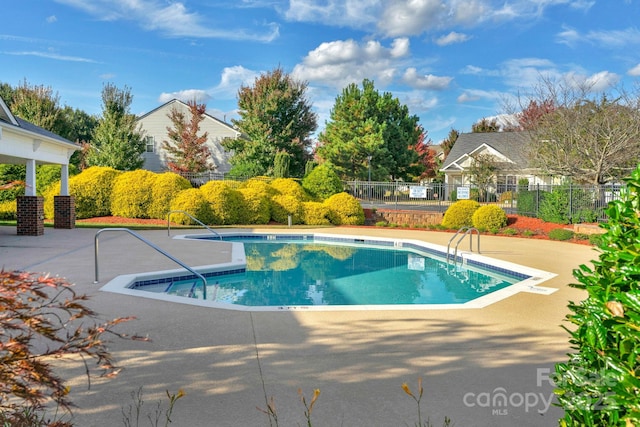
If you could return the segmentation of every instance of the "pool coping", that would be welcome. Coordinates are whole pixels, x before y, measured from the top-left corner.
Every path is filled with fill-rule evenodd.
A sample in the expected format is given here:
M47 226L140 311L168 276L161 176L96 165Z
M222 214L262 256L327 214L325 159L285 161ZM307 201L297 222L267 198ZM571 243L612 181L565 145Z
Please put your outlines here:
M188 305L238 311L259 311L278 312L301 311L361 311L376 310L389 311L424 310L480 309L510 297L521 292L550 295L558 289L540 286L543 283L557 276L557 274L485 256L481 254L468 251L460 251L456 253L462 264L478 264L517 273L529 277L511 285L464 303L454 304L398 304L376 305L292 305L266 306L249 306L211 301L129 288L137 281L144 281L185 274L185 269L174 269L119 275L100 288L102 291ZM441 257L446 256L447 251L446 247L419 240L400 238L392 238L324 233L261 232L257 233L239 232L219 233L222 237L261 236L272 236L275 241L304 235L337 245L353 243L382 245L397 248L420 250ZM231 246L231 262L191 267L196 271L203 274L242 269L247 266L242 243L228 242ZM210 234L173 235L176 240L196 239L221 242Z

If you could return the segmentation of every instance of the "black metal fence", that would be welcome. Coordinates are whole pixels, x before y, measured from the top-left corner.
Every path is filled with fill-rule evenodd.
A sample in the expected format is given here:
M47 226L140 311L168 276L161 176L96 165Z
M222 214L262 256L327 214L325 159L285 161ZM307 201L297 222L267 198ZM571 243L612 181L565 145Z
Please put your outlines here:
M452 202L462 199L472 199L484 204L490 203L499 205L508 213L536 217L555 222L594 222L607 220L605 210L609 202L619 198L622 186L617 184L597 185L571 185L567 184L557 185L501 186L492 185L481 188L439 183L420 184L400 182L377 182L347 181L345 185L345 190L360 200L363 206L398 210L403 209L420 209L444 212Z
M577 185L573 184L551 185L490 185L483 187L477 187L438 183L419 184L415 183L396 182L344 181L344 190L358 199L364 207L392 209L396 210L417 209L444 212L452 202L462 199L472 199L484 204L489 203L497 204L508 213L536 217L555 222L598 222L607 220L605 210L609 202L619 198L622 186L618 184L596 185ZM198 187L211 180L225 180L242 181L246 178L215 172L207 172L196 174L182 174L191 182L194 187Z

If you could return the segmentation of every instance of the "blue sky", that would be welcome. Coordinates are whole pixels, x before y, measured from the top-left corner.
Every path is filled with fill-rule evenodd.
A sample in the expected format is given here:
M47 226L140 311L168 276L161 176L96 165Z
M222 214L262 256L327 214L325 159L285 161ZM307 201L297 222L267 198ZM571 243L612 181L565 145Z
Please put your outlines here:
M504 112L505 100L530 92L542 76L574 82L588 82L597 93L616 85L632 90L640 81L640 6L638 0L200 0L18 0L4 6L0 40L0 81L16 86L26 79L31 84L51 86L59 95L61 104L100 114L102 85L109 82L121 88L128 85L133 95L132 113L143 114L173 98L205 102L211 115L228 121L236 116L238 90L242 84L251 85L258 74L281 67L296 78L309 82L308 98L318 115L319 131L323 128L336 97L348 83L374 80L377 90L391 92L416 115L434 143L439 143L452 128L467 133L475 121Z

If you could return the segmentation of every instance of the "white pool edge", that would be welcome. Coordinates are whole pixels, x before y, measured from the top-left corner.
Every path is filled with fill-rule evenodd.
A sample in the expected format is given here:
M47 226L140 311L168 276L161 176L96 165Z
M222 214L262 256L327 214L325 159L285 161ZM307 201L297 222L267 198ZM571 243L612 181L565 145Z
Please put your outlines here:
M459 250L458 255L466 261L471 260L530 276L529 278L483 296L461 304L400 304L378 305L317 305L247 306L209 301L128 288L137 281L162 278L172 275L185 274L186 269L176 269L120 275L116 277L100 288L101 291L187 305L241 311L268 311L272 312L295 311L315 311L412 310L481 309L521 292L549 295L555 292L556 288L543 287L539 285L557 276L557 274L485 256L481 254ZM395 248L401 248L405 242L443 253L448 252L446 247L419 240L323 233L283 232L266 233L230 232L228 233L218 233L224 237L241 236L251 234L269 235L286 234L342 239L355 239L367 241L380 241L393 242ZM197 272L223 271L246 267L246 261L241 243L232 243L232 262L192 267ZM176 235L173 239L188 239L208 237L212 235L192 235ZM339 241L332 244L341 244Z

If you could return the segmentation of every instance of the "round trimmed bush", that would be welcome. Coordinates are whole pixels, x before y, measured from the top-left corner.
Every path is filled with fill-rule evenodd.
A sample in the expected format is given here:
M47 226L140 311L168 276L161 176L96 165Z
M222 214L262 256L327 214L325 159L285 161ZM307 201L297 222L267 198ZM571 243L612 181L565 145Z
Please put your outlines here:
M292 196L296 198L301 202L309 200L309 196L302 187L297 181L291 178L277 178L270 182L270 186L281 194L286 195Z
M171 202L174 197L183 190L191 188L191 183L185 178L173 172L167 172L157 175L151 190L152 196L152 202L149 208L149 218L166 219L168 213L171 209Z
M170 206L171 210L176 210L185 211L205 224L210 225L214 223L214 218L210 204L199 189L195 188L190 188L180 191L172 200ZM198 224L188 216L180 213L176 213L171 216L171 221L179 224L190 225Z
M302 202L303 216L303 220L304 224L311 225L328 225L331 223L329 218L330 214L330 210L329 207L320 202Z
M485 205L478 208L472 215L472 226L480 230L499 230L507 225L507 215L503 209L496 205Z
M75 198L75 208L76 218L80 219L107 216L111 215L111 202L113 185L116 178L122 174L122 172L109 167L94 166L86 169L79 174L69 178L69 193ZM46 218L51 219L54 217L54 196L59 195L59 182L50 185L44 195L44 210Z
M241 189L254 189L268 198L280 193L279 191L273 188L265 179L257 178L253 178L246 181L242 184Z
M152 204L152 189L158 174L146 170L140 169L138 170L124 172L114 180L112 192L111 209L112 215L128 218L150 218L150 208Z
M17 200L8 200L6 201L0 201L0 220L17 220Z
M363 225L365 221L364 211L358 200L352 196L344 192L333 195L323 202L330 210L330 215L331 223L338 225Z
M242 222L244 218L244 213L245 205L242 194L237 190L233 188L225 181L210 181L199 188L204 196L210 204L214 219L214 224L223 225L238 224Z
M271 202L271 218L275 221L282 224L288 224L288 216L291 215L292 219L292 224L303 224L303 213L302 202L297 198L291 195L282 194L272 197Z
M459 200L449 206L443 217L442 225L446 228L451 229L458 229L462 227L468 227L473 225L472 217L474 213L480 206L478 202L471 200Z
M270 208L270 202L265 192L259 190L258 187L251 187L249 188L242 188L238 190L242 195L245 203L245 208L242 222L246 224L268 224L271 217Z
M328 164L323 164L316 167L303 179L302 184L303 189L313 197L320 200L324 200L335 194L342 192L344 191L343 184L339 177Z
M549 239L554 240L563 241L572 239L574 236L574 232L570 230L559 228L555 229L553 229L549 231L548 235Z

